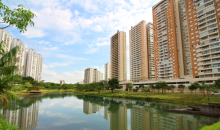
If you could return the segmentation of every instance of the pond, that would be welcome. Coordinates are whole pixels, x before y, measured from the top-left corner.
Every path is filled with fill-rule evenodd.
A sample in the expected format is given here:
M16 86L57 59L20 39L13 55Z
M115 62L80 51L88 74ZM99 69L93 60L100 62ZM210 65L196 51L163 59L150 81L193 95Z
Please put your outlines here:
M186 114L180 114L164 112L164 109L169 109L181 107L180 105L165 103L132 99L108 98L89 96L76 95L69 93L49 93L51 94L32 95L22 96L19 101L15 101L11 102L7 108L0 107L0 112L5 118L8 121L12 124L16 125L22 130L196 130L202 128L203 126L210 125L217 122L219 118L214 118L210 117Z

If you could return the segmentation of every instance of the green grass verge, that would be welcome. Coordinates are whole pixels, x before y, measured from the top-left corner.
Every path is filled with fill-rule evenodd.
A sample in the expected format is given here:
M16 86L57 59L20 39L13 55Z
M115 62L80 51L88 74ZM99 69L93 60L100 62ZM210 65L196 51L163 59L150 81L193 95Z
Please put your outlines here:
M212 125L203 127L201 130L220 130L220 122L219 122L217 123L216 123Z
M0 130L18 130L20 129L16 126L13 126L8 123L10 122L5 121L1 115L0 116Z
M208 101L208 96L199 95L189 94L171 93L158 93L140 92L125 92L123 91L111 93L111 91L109 90L105 90L99 94L97 91L87 92L81 92L75 91L74 93L81 95L90 95L106 97L111 97L130 98L134 98L150 100L167 102L168 103L173 103L183 105L195 105L213 103L220 103L220 96L218 95L209 95L210 101Z

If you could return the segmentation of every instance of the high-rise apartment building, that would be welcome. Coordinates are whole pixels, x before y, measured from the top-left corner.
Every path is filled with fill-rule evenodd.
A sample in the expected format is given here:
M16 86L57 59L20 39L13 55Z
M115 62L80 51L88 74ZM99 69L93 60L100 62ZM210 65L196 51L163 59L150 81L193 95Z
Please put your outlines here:
M154 39L154 43L155 75L155 79L168 79L179 78L185 75L184 70L184 65L181 36L180 24L179 15L178 11L179 11L178 1L172 0L164 0L157 3L157 4L153 6L153 19Z
M112 36L110 40L111 46L111 70L110 68L111 74L111 78L116 78L120 81L125 81L127 80L127 76L126 59L126 33L121 31L117 31L117 33Z
M220 62L219 64L220 58L220 44L219 40L220 28L220 1L218 0L199 0L195 2L189 1L187 1L186 6L188 7L187 9L188 13L194 14L189 18L189 27L193 26L198 23L197 27L200 35L196 35L200 38L200 44L197 44L196 49L194 49L197 53L197 63L199 67L198 70L198 75L200 78L211 77L219 77L220 75ZM193 16L197 17L197 22L192 21L194 22L190 23L190 18L195 17ZM194 9L191 9L190 6L193 6ZM193 34L196 31L192 31ZM195 28L190 28L191 30ZM196 11L196 13L192 12Z
M93 72L93 82L100 82L98 81L103 80L103 73L100 71L96 69L94 69Z
M40 54L37 54L37 59L36 72L35 81L36 79L39 83L41 80L42 72L43 58Z
M155 79L155 67L154 52L154 48L153 33L153 24L149 22L148 24L147 22L147 40L148 56L148 60L149 66L148 64L149 70L149 79Z
M90 67L86 69L85 68L84 75L84 84L90 84L88 83L98 82L102 80L103 80L103 73L100 71L96 69L90 68Z
M135 81L146 80L149 78L148 61L148 51L147 38L147 34L146 21L142 20L142 21L133 27L132 26L130 32L129 30L129 35L130 53L130 80Z
M220 76L220 70L219 63L220 59L219 57L220 53L219 42L219 33L220 27L219 23L220 13L219 1L211 0L202 0L194 1L184 0L180 0L180 13L182 29L183 42L183 46L187 49L184 50L185 54L186 70L188 73L189 69L194 78L197 77L203 78L206 77L216 77ZM187 66L188 63L190 67Z
M1 45L3 45L3 50L4 48L5 52L9 52L10 48L11 48L12 38L9 34L5 29L1 29L0 32L0 42L4 42L5 43Z
M24 44L22 43L24 42L19 39L13 39L11 45L11 49L15 47L15 46L19 46L19 49L16 55L16 56L18 59L18 60L15 65L18 67L18 68L15 73L20 75L25 76L26 60L26 49Z
M93 69L89 67L90 68L85 69L84 74L84 84L88 84L93 82Z
M31 49L26 49L27 60L26 65L26 75L24 76L28 77L29 76L35 79L36 75L37 60L37 54L35 50Z
M105 77L104 75L104 80L108 81L109 78L110 80L110 64L108 63L107 62L104 66L104 73Z

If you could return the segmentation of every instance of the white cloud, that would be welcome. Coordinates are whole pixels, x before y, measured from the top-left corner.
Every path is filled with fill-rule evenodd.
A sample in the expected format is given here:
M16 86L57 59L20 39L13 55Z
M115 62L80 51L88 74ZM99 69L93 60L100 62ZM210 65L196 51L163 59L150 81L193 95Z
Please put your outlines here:
M75 15L77 16L79 14L78 10L75 10Z
M93 30L96 32L102 32L103 30L101 26L102 25L97 25L93 27Z
M53 63L49 65L49 67L62 66L67 66L71 63Z
M99 46L110 45L110 43L105 41L105 42L100 43L96 43L96 46Z
M84 58L69 56L71 55L58 54L57 57L71 60L88 60Z
M49 48L44 48L44 50L56 50L60 48L57 47L53 47Z
M87 53L93 53L98 51L98 48L89 48L85 53L89 54Z
M49 44L51 42L46 42L43 40L38 42L40 44Z
M83 7L86 11L94 12L98 11L98 7L94 4L94 0L70 0L70 3L67 4L78 4Z
M49 70L48 66L47 65L43 65L42 80L45 80L47 82L54 82L58 83L60 79L64 79L66 83L75 83L83 80L83 77L84 71L72 70L74 71L69 70L71 71L64 72L60 74L59 75L56 71L52 70Z
M43 31L44 30L39 29L31 28L28 27L26 32L21 34L27 37L28 38L30 38L41 37L39 38L43 37L47 35L48 34Z

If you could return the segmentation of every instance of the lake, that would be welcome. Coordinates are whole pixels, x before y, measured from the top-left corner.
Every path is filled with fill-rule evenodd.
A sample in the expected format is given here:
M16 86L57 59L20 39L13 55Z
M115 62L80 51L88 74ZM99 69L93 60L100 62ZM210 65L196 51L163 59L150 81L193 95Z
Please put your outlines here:
M7 108L1 107L0 112L5 118L8 121L12 124L16 125L22 130L196 130L202 128L203 126L210 125L217 122L219 118L215 118L204 116L185 114L180 114L164 112L164 109L169 109L181 107L180 105L158 102L140 100L134 99L112 98L108 98L89 96L75 95L71 93L48 93L50 94L33 95L21 96L19 101L11 101Z

